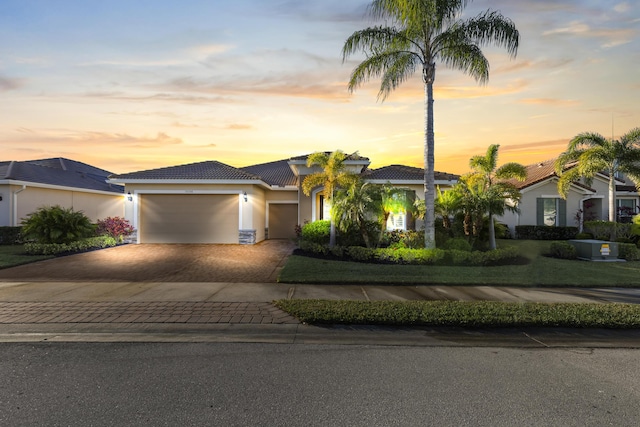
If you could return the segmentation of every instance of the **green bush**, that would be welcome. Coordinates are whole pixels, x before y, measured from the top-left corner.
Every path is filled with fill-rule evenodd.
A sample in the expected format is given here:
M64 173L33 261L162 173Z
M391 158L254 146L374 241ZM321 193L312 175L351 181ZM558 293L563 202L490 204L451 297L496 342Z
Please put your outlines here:
M549 255L554 258L565 259L577 259L577 252L574 246L567 242L552 242L550 246L550 251Z
M303 241L310 243L320 244L320 245L329 243L330 231L330 220L320 220L318 221L311 222L303 225L301 233L301 237Z
M623 259L627 261L636 261L640 260L640 251L636 245L632 243L618 243L618 258Z
M583 225L585 230L593 235L595 239L600 240L610 240L611 237L616 226L616 223L607 221L597 220L599 221L585 221Z
M117 242L115 238L108 236L101 236L97 237L87 238L67 243L40 243L30 242L24 244L25 253L32 255L57 255L65 253L73 253L116 246Z
M380 244L381 247L398 247L418 249L424 248L425 244L424 237L424 231L409 230L405 231L401 230L395 230L391 231L385 231L383 232Z
M20 227L2 226L0 229L0 245L11 245L18 244L22 243L22 236L21 232L22 228Z
M314 256L331 256L341 258L347 261L378 263L419 265L444 265L467 266L487 266L510 265L522 263L518 248L511 247L484 252L478 251L471 252L453 249L449 250L439 249L383 248L374 249L356 246L348 247L337 246L330 248L325 245L301 241L299 247L302 251Z
M42 207L27 216L22 222L22 233L25 240L31 240L37 243L52 244L67 244L94 235L95 229L89 218L80 211L75 211L71 208L63 208L57 205L49 207Z
M594 238L594 236L592 234L584 232L580 233L578 233L575 237L575 239L582 240L589 240Z
M470 243L466 239L459 237L460 238L455 238L447 240L443 245L443 249L448 250L457 250L462 251L471 252L472 248Z
M376 250L371 248L367 248L359 246L352 246L346 248L346 257L354 261L365 262L373 260L375 257Z
M516 227L516 238L526 240L565 240L574 239L578 232L578 227L535 226L521 225Z
M407 326L451 326L484 328L491 327L562 327L585 328L630 328L637 329L640 325L640 306L633 304L563 303L502 302L486 301L368 301L291 299L275 301L275 305L303 322L313 324L357 324Z

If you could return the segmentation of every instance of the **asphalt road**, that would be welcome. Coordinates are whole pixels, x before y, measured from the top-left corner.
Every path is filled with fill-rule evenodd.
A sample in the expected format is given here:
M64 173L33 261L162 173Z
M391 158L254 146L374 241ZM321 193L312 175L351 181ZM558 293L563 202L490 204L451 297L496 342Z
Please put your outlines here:
M453 426L636 426L640 417L640 351L617 349L545 349L289 345L281 344L238 344L16 343L0 343L0 425L139 426L215 425L234 426L401 426L424 425Z

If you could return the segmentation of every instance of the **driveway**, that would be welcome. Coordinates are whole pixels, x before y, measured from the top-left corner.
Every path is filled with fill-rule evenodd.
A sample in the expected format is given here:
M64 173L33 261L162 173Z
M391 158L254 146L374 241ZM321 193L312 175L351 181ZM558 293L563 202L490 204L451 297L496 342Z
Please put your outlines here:
M275 282L279 270L295 247L293 243L287 240L269 240L253 245L155 244L127 245L43 261L7 269L0 270L0 281L48 281L139 282L231 282L262 283Z

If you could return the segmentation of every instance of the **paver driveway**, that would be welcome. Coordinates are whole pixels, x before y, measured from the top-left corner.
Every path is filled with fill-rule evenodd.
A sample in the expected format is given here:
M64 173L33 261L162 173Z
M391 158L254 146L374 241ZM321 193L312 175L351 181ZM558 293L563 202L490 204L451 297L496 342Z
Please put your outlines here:
M148 282L233 282L260 283L275 282L279 269L294 249L294 244L287 240L267 240L255 245L230 245L176 244L170 245L154 244L128 245L48 260L7 269L0 270L0 281L87 281Z

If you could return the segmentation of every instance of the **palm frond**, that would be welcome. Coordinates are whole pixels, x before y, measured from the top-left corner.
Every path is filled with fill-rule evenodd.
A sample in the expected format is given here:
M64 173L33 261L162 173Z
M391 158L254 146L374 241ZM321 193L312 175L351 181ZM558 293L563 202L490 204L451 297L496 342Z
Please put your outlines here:
M494 44L500 47L504 47L512 58L516 57L519 44L519 32L511 19L504 17L500 12L488 10L472 18L459 23L458 30L464 34L478 46L484 46L490 44Z
M515 179L519 181L525 181L527 177L527 171L526 167L518 163L512 162L504 164L496 170L495 174L496 178L501 179Z

